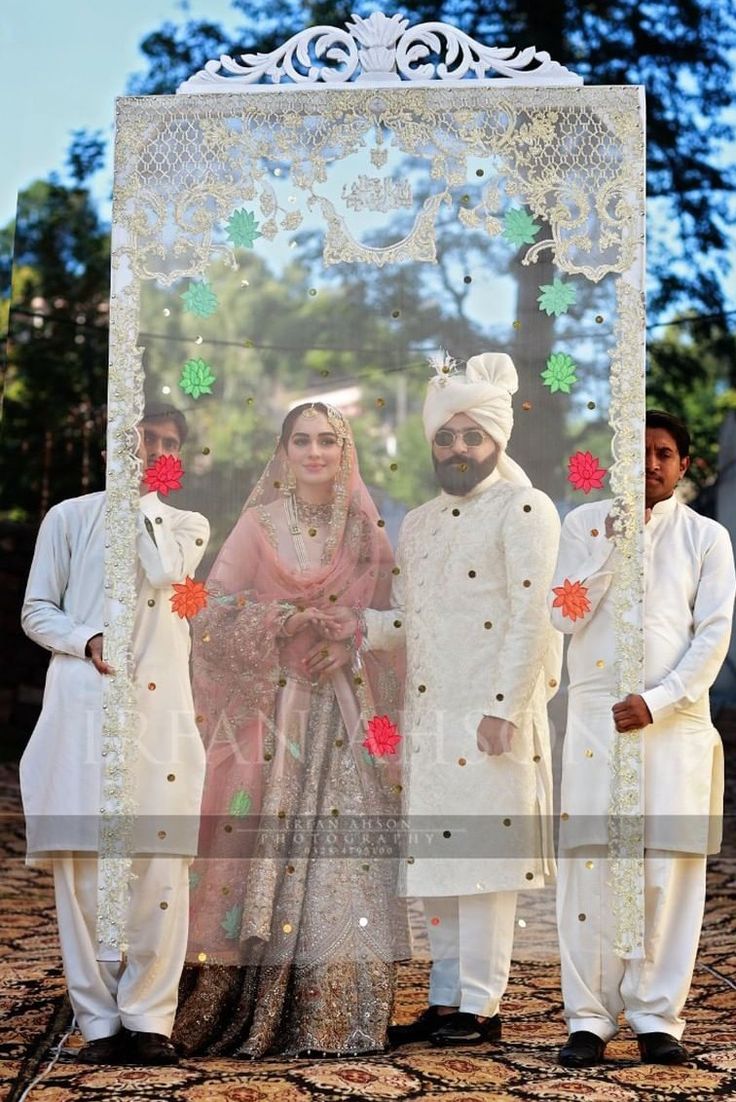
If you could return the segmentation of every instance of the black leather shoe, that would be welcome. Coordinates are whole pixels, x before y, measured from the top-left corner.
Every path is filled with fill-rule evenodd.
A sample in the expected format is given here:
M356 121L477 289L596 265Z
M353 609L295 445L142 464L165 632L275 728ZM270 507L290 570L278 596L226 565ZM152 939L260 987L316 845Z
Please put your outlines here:
M592 1032L582 1030L571 1033L565 1045L558 1052L558 1063L564 1067L579 1068L591 1067L604 1062L605 1042Z
M170 1066L179 1064L179 1056L172 1042L166 1037L157 1033L145 1032L127 1031L128 1036L127 1047L128 1062L137 1065L162 1066Z
M119 1065L126 1062L126 1038L123 1030L113 1035L88 1042L79 1052L76 1058L81 1062L98 1065Z
M672 1035L661 1032L652 1032L636 1035L642 1062L669 1065L673 1065L686 1063L690 1057L684 1046Z
M431 1044L436 1047L443 1047L473 1045L500 1040L502 1031L501 1017L497 1014L489 1018L479 1019L475 1014L459 1011L440 1019L440 1025L431 1033L429 1039Z
M387 1036L389 1046L393 1048L408 1044L429 1040L430 1036L437 1027L441 1019L436 1006L428 1006L415 1021L406 1025L389 1025Z

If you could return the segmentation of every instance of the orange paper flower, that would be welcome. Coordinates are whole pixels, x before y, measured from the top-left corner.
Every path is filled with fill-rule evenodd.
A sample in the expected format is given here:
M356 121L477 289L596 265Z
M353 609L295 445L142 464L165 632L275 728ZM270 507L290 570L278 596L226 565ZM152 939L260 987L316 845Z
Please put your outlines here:
M386 715L380 716L375 715L367 724L368 735L361 745L373 756L380 757L396 754L396 749L401 739L397 728Z
M568 480L576 490L581 490L587 494L592 489L597 489L602 487L604 475L608 472L600 466L598 457L594 457L590 451L579 451L568 458L568 465L569 471Z
M552 587L557 599L553 602L553 607L561 609L563 616L573 620L582 619L591 608L590 602L587 597L588 589L578 581L572 582L565 578L563 585L558 587Z
M144 479L150 490L159 492L165 496L170 492L181 489L181 479L184 473L183 467L180 459L172 455L161 455L155 463L146 470Z
M180 618L192 618L208 605L208 594L204 584L187 576L184 583L174 583L173 588L175 592L170 598L173 612L177 613Z

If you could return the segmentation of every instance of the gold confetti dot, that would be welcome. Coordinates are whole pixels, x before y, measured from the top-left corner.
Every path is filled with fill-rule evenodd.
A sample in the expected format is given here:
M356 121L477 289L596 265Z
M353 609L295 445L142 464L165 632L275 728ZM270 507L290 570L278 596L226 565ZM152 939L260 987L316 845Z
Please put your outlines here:
M522 402L522 408L524 411L528 411L532 409L532 403L529 401L526 401Z
M398 470L398 463L395 463L395 462L390 464L390 471L394 471Z
M451 836L451 831L447 830L443 831L443 837L448 840Z
M590 533L592 537L596 537L599 535L599 531L597 528L593 528Z
M310 288L308 294L313 297L317 295L317 289L315 288Z
M415 862L415 858L413 856L409 856L407 859L407 864L412 864Z
M377 526L383 528L381 527L385 527L385 520L381 519L380 518L377 522Z
M295 867L291 864L287 865L286 870L287 874L293 874L295 871Z
M601 315L596 315L595 320L596 324L602 324L605 318Z
M317 529L313 527L308 529L308 533L310 537L315 537L317 534Z
M278 680L278 686L282 688L286 686L287 682L286 678L281 676Z
M164 317L168 317L172 314L169 308L164 308L163 311L163 315Z
M156 603L154 599L153 600L152 598L147 601L148 607L154 607Z
M232 833L233 829L232 825L227 823L224 827L224 832L228 833Z
M293 928L291 924L287 922L283 924L282 928L284 933L286 934L290 934L291 933Z
M320 371L320 375L323 377L327 377L331 374L329 369L324 369Z
M476 172L476 176L481 177L485 174L483 169L477 169Z
M460 515L460 510L456 508L452 508L452 516L456 517Z
M463 282L466 284L470 284L472 281L472 277L468 275L467 274L464 278Z
M355 685L361 685L363 684L363 680L361 676L357 675L353 677L353 681Z
M275 489L280 489L282 484L280 480L275 480L273 484Z
M585 755L587 758L591 758L595 755L591 749L586 749L585 751Z
M156 685L153 681L148 683L148 688L150 691L154 691L156 689Z
M562 821L568 821L570 817L569 813L563 812L560 817Z
M401 311L397 309L392 311L392 315L391 316L395 319L399 318L400 316Z
M264 756L264 761L268 762L272 760L273 755L269 752L265 752L263 756Z
M205 716L201 714L198 714L195 718L195 720L197 724L201 724L205 722Z
M204 338L200 335L195 339L195 344L199 345L203 344L203 342Z
M527 579L526 578L523 582L523 587L528 588L532 585L531 580Z
M197 958L200 963L202 963L206 962L207 958L207 953L205 952L200 952Z
M244 342L244 347L250 349L254 347L254 343L251 339L246 339Z
M401 784L397 784L393 786L393 790L396 794L400 794L403 790L403 786Z
M523 510L526 514L527 513L531 512L532 507L528 504L523 505Z
M497 693L499 694L496 694L496 700L499 701L503 701L505 695L501 693Z
M396 566L392 568L392 574L395 575L399 575L401 571L400 572L400 567Z
M422 684L421 683L418 687L418 692L423 694L426 690L426 685Z
M227 896L230 894L230 888L227 886L223 886L221 893L222 895Z
M461 202L464 203L469 203L470 201L470 197L468 194L464 194L461 198Z
M551 677L548 681L548 686L551 688L556 688L558 683L556 679Z
M467 760L463 757L462 757L458 759L458 765L462 767L466 765L467 764Z
M508 828L511 824L511 820L510 818L506 818L503 821L503 825Z
M520 329L522 324L520 320L515 320L512 324L512 328L516 330Z
M539 754L535 754L532 759L534 763L538 763L541 759L541 757Z
M157 835L160 840L164 840L165 839L167 835L165 830L160 830Z
M379 397L379 398L376 399L376 406L381 407L385 406L385 399Z
M518 922L518 926L521 928L526 928L527 922L523 919L519 919Z
M159 517L155 517L157 518L154 518L156 524L162 524L163 522L163 518Z
M485 621L484 624L484 628L489 631L492 627L492 622L490 621Z
M600 659L596 661L596 667L599 668L604 668L605 664L604 660Z
M167 775L167 781L170 782L174 782L176 778L175 774L171 773Z
M533 880L534 878L534 874L530 872L525 873L525 878L528 880Z
M596 866L594 866L594 862L593 860L590 860L586 861L586 869L591 870Z
M402 626L402 621L397 619L393 621L393 626L398 629Z
M249 396L246 400L246 404L251 405L255 404L254 403L254 398Z
M332 817L336 817L339 816L339 811L337 808L333 808L332 810L331 808L331 813Z
M207 633L202 636L202 642L207 643L211 640L211 637L209 633Z
M366 927L368 924L368 919L364 916L359 919L359 925L362 927Z
M370 870L370 865L368 864L363 864L361 867L362 871L366 871L366 872Z
M202 448L201 453L201 454L205 455L209 455L210 453L210 448L206 446Z
M202 546L204 542L205 541L201 538L197 538L196 540L195 538L195 545L198 546Z
M585 913L581 913L579 914L578 915L578 919L581 923L582 922L586 921L586 915Z
M475 570L471 570L469 571L468 572L468 577L472 579L476 577L476 572Z
M589 401L587 404L587 408L591 410L595 409L597 404L593 401Z
M339 748L343 746L345 741L341 738L337 738L336 740L335 738L335 746Z

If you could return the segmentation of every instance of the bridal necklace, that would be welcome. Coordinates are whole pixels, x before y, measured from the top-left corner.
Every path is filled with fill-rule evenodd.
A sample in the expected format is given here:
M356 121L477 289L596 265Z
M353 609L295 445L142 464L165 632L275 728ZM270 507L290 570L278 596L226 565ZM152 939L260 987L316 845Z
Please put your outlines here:
M309 536L315 536L317 526L322 525L327 526L332 520L333 507L332 503L308 503L297 498L293 491L285 495L284 502L288 525L293 541L298 563L301 571L309 569L309 565L302 524L307 524Z

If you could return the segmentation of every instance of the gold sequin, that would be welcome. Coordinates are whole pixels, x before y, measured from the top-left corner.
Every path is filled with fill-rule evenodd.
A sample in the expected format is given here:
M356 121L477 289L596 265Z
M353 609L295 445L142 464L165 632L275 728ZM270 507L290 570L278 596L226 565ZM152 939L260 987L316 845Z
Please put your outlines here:
M522 408L524 411L528 411L532 409L532 403L529 401L526 401L522 402Z
M499 701L503 701L505 695L501 693L497 693L499 694L496 694L496 700Z
M596 537L599 535L599 531L597 528L593 528L590 533L592 537Z
M159 517L156 517L155 519L155 523L158 524L162 524L163 522L163 518Z
M452 508L452 516L457 517L460 515L460 510L456 508Z
M282 928L284 933L286 934L290 934L292 932L293 928L291 924L287 922L288 923L284 923Z
M490 621L485 621L484 623L484 627L487 631L488 630L492 628L492 622Z
M523 580L523 585L526 589L527 588L531 587L531 580L527 579Z
M594 862L595 861L589 860L587 861L586 862L586 869L591 870L595 867Z
M153 682L149 682L147 687L150 691L154 691L156 688L156 684Z
M551 688L556 688L558 684L557 680L554 678L550 678L548 681L548 686Z
M397 619L393 621L393 626L398 629L402 626L402 621Z
M596 661L596 667L599 668L604 668L605 664L604 660L600 659Z
M523 505L523 510L526 514L527 513L531 512L531 508L533 508L528 504Z
M169 773L167 776L167 781L170 782L174 782L176 778L174 773Z
M205 963L208 958L207 957L207 953L205 952L200 952L197 958L200 963Z
M528 880L533 880L535 875L531 872L527 872L524 877Z
M400 567L396 566L392 568L392 574L395 575L399 575L401 571L400 572Z
M201 538L196 538L195 541L195 545L198 546L202 546L204 542L205 541Z
M458 765L462 767L466 765L467 764L467 760L463 757L462 757L458 759Z
M313 527L312 527L308 529L308 535L311 537L315 537L317 534L317 529Z
M165 830L160 830L157 835L160 840L164 840L165 839L167 835Z
M588 758L592 758L594 755L592 750L590 749L586 749L585 752L585 756Z
M419 693L423 693L426 691L426 687L423 683L418 686L418 691Z
M560 817L562 821L568 821L570 817L569 813L563 812Z
M380 528L385 527L385 520L381 519L380 518L377 522L377 526Z
M532 759L534 763L538 763L541 759L541 757L539 754L535 754Z
M469 571L468 572L468 576L469 578L474 579L477 575L475 570L471 570Z
M578 920L582 922L586 921L586 917L587 917L585 913L582 913L578 914Z
M510 818L506 818L503 821L503 825L508 828L511 824L511 820Z
M154 599L151 598L147 600L148 607L154 607L156 603Z
M168 909L168 904L166 901L162 901L159 905L161 910L165 910Z

